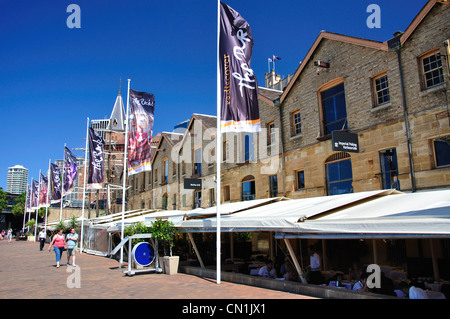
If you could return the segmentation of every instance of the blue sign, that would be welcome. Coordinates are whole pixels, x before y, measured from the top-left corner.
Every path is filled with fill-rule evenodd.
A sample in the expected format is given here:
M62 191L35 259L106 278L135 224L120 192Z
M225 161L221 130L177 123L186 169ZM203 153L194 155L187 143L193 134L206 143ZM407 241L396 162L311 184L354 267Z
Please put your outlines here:
M155 251L152 245L146 242L141 242L134 246L133 251L132 249L132 254L136 263L142 266L147 266L151 264L154 261L155 257Z

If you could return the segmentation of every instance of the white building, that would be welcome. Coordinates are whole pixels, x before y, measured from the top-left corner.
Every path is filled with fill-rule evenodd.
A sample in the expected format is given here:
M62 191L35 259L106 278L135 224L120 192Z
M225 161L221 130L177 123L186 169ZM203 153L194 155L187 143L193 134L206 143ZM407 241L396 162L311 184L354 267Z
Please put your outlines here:
M8 168L7 183L7 185L6 192L14 194L21 194L26 191L27 184L28 178L28 169L27 169L20 165L16 165Z

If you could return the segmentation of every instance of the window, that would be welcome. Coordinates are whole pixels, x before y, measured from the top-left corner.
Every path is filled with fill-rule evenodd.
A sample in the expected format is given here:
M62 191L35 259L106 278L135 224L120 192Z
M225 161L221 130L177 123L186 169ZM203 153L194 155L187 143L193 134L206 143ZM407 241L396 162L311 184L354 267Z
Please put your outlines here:
M227 185L225 186L224 186L223 190L224 202L230 201L230 187L231 186Z
M186 199L186 194L183 194L182 197L182 201L183 207L186 207L187 206Z
M160 182L164 183L168 183L168 171L169 167L168 164L168 160L166 157L163 161L163 170L162 181Z
M291 113L291 136L295 136L301 134L301 120L300 111L296 111Z
M202 191L198 190L194 192L194 200L193 207L196 208L200 208L202 203L202 199L201 192Z
M304 189L305 187L304 175L304 171L303 170L299 170L295 172L295 184L296 182L295 189L297 190Z
M443 70L441 56L439 50L436 50L432 52L421 57L422 70L423 74L423 84L425 89L438 85L444 82L443 74Z
M175 162L173 162L173 175L176 175L177 171L177 163Z
M377 106L390 102L390 100L389 87L387 74L385 72L382 74L374 77L373 80L373 84L375 100L375 106Z
M168 204L168 196L166 192L162 197L162 208L163 210L167 210Z
M272 175L270 176L269 177L269 182L270 188L269 193L270 191L270 197L277 197L278 195L278 190L277 175Z
M244 158L245 162L253 162L255 158L254 153L254 138L253 133L248 133L250 134L245 134L244 139Z
M255 199L255 180L253 176L249 175L250 176L246 176L242 181L242 201L252 200Z
M380 159L381 171L382 189L395 189L400 190L400 187L398 179L398 170L396 150L395 148L380 151Z
M223 159L222 157L224 163L225 162L228 160L228 144L227 140L224 140L223 143L222 153Z
M450 135L443 138L438 138L433 141L435 157L436 161L436 167L439 167L446 166L450 165Z
M210 200L210 207L213 207L215 203L215 190L216 189L212 188L209 190Z
M341 83L330 88L324 90L320 92L321 99L322 105L322 111L323 131L324 135L331 134L332 131L337 130L347 129L347 120L346 105L345 96L344 83Z
M275 131L275 126L274 121L270 121L272 122L267 123L266 128L267 126L267 145L271 145L275 140L275 135L274 137Z
M195 149L193 153L194 158L193 163L193 175L197 175L201 176L202 155L202 154L202 147Z
M343 152L339 152L329 157L326 161L326 166L327 188L328 195L335 195L340 194L353 193L353 189L352 185L353 181L352 174L352 167L349 153Z

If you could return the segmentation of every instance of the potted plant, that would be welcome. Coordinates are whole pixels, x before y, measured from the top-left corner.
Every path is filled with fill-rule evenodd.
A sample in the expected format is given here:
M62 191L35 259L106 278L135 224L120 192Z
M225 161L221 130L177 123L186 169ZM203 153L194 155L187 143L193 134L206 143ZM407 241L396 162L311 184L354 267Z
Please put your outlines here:
M149 228L149 232L151 233L153 238L157 239L158 243L162 246L163 256L160 260L161 260L160 264L164 270L165 273L170 275L178 273L179 256L172 256L172 248L174 245L174 237L179 234L176 229L172 222L166 220L158 219L152 223L152 224Z
M149 228L142 223L142 222L132 224L124 229L124 237L128 237L132 236L136 234L142 234L149 233ZM133 246L141 242L145 242L146 240L147 239L139 238L134 238L136 239L132 239L132 244ZM128 262L133 262L134 268L139 269L144 269L144 266L142 266L137 263L133 260Z
M28 229L27 236L27 241L30 241L35 242L34 230L36 223L35 219L31 219L24 225L27 226L29 230Z

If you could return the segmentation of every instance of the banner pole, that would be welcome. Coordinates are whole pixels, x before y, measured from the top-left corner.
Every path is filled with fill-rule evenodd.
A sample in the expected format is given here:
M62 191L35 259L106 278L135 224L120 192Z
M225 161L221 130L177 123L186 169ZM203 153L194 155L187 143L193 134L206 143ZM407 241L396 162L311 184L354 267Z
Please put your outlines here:
M38 212L40 208L39 202L40 198L41 174L41 170L39 170L38 194L37 203L36 215L35 224L35 228L34 235L36 238L37 232L38 216Z
M60 210L60 217L59 221L62 221L62 215L63 205L64 187L64 182L65 162L65 158L66 150L65 152L66 144L65 142L64 147L64 153L62 165L62 176L61 181L62 179L61 189L61 193Z
M29 195L28 192L28 179L27 181L26 194L24 206L24 213L23 226L22 231L23 233L25 228L25 224L27 209L27 200Z
M86 190L86 185L87 165L88 167L87 160L88 149L89 135L89 116L87 119L86 140L85 149L84 170L83 194L82 207L81 229L80 240L80 252L81 254L83 250L83 246L84 226L85 206Z
M129 118L129 106L130 84L130 79L128 79L127 103L127 107L125 123L125 142L124 151L123 174L123 178L122 201L122 207L121 230L121 242L124 238L124 222L125 202L125 198L127 173L127 162L128 140ZM120 269L123 262L123 245L120 251L120 260L119 264L121 265L119 267ZM131 263L130 259L127 263Z
M47 173L47 191L46 208L45 219L44 223L44 227L45 231L47 230L47 226L48 212L48 207L50 206L49 201L50 183L50 173L51 165L50 167L51 161L51 159L49 159L49 167Z
M220 128L221 120L221 99L220 76L220 7L220 0L218 0L217 3L217 119L216 142L216 190L216 232L216 278L217 284L221 284L221 225L220 221L221 179L221 126Z

